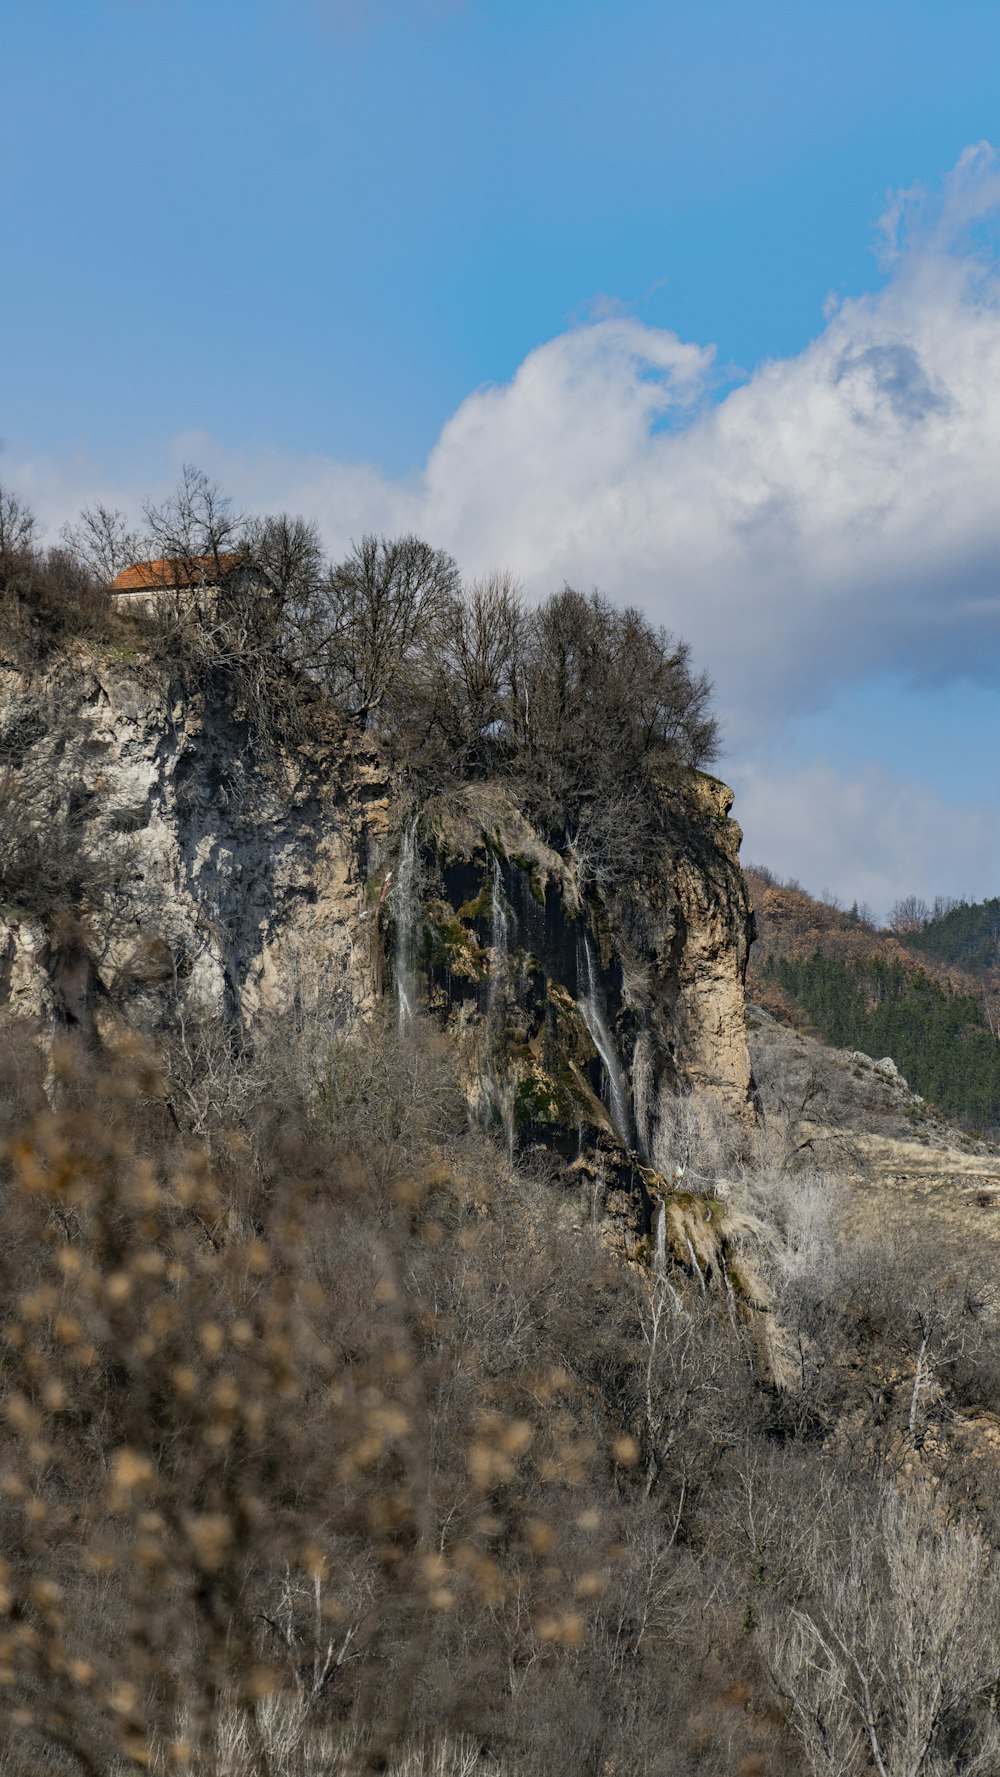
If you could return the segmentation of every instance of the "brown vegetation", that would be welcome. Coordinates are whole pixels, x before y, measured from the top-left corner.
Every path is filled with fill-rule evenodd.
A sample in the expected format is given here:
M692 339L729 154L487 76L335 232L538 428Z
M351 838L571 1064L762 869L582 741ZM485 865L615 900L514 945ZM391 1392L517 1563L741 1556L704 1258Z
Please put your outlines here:
M710 1289L693 1247L628 1265L602 1242L583 1175L543 1155L519 1166L468 1118L447 1048L419 1015L398 1035L376 1020L348 1040L321 1008L242 1031L177 1019L155 1052L28 1040L25 1024L0 1023L0 1167L5 1209L0 1259L0 1755L11 1777L152 1770L188 1777L318 1777L355 1771L406 1777L869 1777L934 1777L996 1768L998 1449L982 1429L1000 1417L996 1289L967 1254L885 1222L851 1234L838 1184L769 1127L753 1138L678 1106L674 1221L726 1232ZM366 539L339 568L326 566L310 526L286 517L247 525L194 473L148 523L164 560L249 550L260 576L215 606L123 617L102 589L125 533L119 514L95 515L90 561L38 549L20 508L2 505L2 647L24 673L79 635L115 643L221 702L248 771L322 724L367 724L418 794L478 775L503 775L583 870L614 884L662 837L663 793L715 746L706 681L692 675L686 651L634 614L566 589L532 613L502 577L459 595L449 559L413 539ZM115 884L75 877L73 806L50 808L30 766L32 735L7 730L7 893L31 902L74 961L75 914L115 904ZM863 922L838 914L847 943Z
M742 1206L744 1264L766 1273L799 1373L779 1394L758 1366L752 1308L731 1313L679 1270L659 1281L606 1253L558 1185L517 1169L467 1121L445 1051L418 1025L414 1044L377 1029L351 1045L316 1025L265 1030L254 1053L233 1057L207 1028L154 1068L140 1054L119 1053L112 1072L64 1049L47 1084L7 1031L2 1328L4 1557L0 1651L5 1768L15 1774L167 1768L232 1777L356 1770L545 1777L802 1770L863 1777L874 1731L888 1773L931 1772L992 1747L992 1714L980 1697L992 1652L996 1466L948 1430L949 1414L1000 1407L989 1351L997 1311L991 1284L956 1272L956 1257L904 1241L850 1246L837 1237L835 1190L762 1154L724 1187ZM704 1130L696 1161L710 1189L720 1161L741 1165L722 1128L717 1160ZM924 1735L909 1765L900 1753L916 1710ZM859 1618L850 1586L886 1601ZM948 1629L955 1598L967 1599L959 1640ZM822 1751L836 1721L838 1765Z
M924 973L951 992L976 993L982 985L978 977L941 962L924 952L914 953L901 940L906 932L918 928L903 915L888 929L880 928L867 910L846 910L830 900L817 899L793 881L783 882L761 866L746 865L744 871L754 905L756 935L748 978L748 992L761 1003L769 1005L776 992L779 998L772 1009L779 1015L788 1011L773 983L765 978L766 965L776 958L806 958L818 951L850 963L867 963L874 959L897 965L913 973Z

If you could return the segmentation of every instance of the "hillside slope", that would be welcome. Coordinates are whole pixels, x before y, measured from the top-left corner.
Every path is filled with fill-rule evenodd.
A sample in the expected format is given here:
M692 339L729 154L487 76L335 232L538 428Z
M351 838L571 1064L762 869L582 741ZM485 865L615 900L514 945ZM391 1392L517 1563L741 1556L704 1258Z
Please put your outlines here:
M920 928L907 933L904 940L908 948L961 969L994 986L1000 969L1000 899L992 898L980 903L960 902L937 916L927 919Z
M754 901L757 936L747 981L750 995L779 1018L814 1030L836 1046L892 1058L915 1089L952 1119L987 1133L1000 1127L1000 1049L988 1013L990 992L981 972L964 969L892 933L876 931L857 918L813 899L796 886L783 885L751 870L747 878Z
M658 836L640 873L603 882L539 831L510 781L480 779L420 798L383 746L323 704L307 703L295 745L275 743L263 762L253 760L230 703L214 684L192 686L154 663L91 643L49 663L41 674L9 671L0 678L0 750L9 761L6 813L16 839L0 868L0 1004L36 1024L76 1032L98 1048L131 1032L166 1042L216 1022L235 1046L251 1044L263 1020L293 1016L327 1030L358 1028L390 1002L402 1024L429 1005L457 1044L472 1112L503 1129L511 1151L533 1143L574 1162L596 1144L625 1183L606 1197L625 1247L649 1237L654 1205L644 1180L672 1167L672 1102L680 1089L710 1096L739 1116L752 1117L743 987L750 919L726 787L698 772L676 774L661 787ZM18 860L32 836L44 835L50 881Z
M453 566L419 543L365 541L366 560L429 560L440 598L374 682L358 561L312 574L307 596L339 621L305 671L302 626L274 604L132 621L94 594L92 623L73 629L63 558L0 562L3 968L0 1007L0 1764L13 1777L870 1777L872 1764L913 1777L1000 1768L1000 1329L993 1150L946 1127L894 1070L743 1008L750 914L726 788L700 772L714 729L684 650L631 614L567 592L528 614L503 584L462 594Z

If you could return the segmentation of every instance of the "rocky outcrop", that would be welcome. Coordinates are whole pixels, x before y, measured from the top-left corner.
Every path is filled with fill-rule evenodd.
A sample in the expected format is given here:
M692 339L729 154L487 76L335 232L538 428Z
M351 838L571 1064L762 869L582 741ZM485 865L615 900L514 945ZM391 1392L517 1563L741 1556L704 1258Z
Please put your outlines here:
M513 1118L516 1130L560 1131L564 1137L603 1127L648 1165L665 1165L660 1136L665 1113L681 1091L712 1095L736 1114L748 1114L752 1082L744 1022L743 981L750 936L750 916L738 863L739 829L727 818L732 795L724 785L700 776L663 797L664 848L641 878L602 887L600 873L583 873L571 852L558 853L540 839L507 788L479 784L428 806L420 822L423 989L461 1037L472 1028L493 1059L487 1090L508 1092L504 1114Z
M246 1027L264 1010L284 1011L297 1002L336 1004L346 1017L366 1014L375 1006L381 983L365 884L368 861L385 840L390 818L389 779L377 752L356 735L330 732L272 757L265 771L251 762L239 722L208 693L192 699L145 664L105 653L81 655L31 683L8 673L0 682L0 738L7 764L7 825L47 829L47 850L74 853L79 881L75 945L79 953L85 937L92 978L69 983L66 925L33 909L30 879L0 910L0 996L13 1011L79 1023L119 1016L148 1029L175 1010L222 1015Z
M392 992L403 1024L424 1006L447 1027L460 1055L471 1110L502 1129L511 1148L538 1145L582 1171L601 1215L616 1222L629 1251L650 1240L656 1204L672 1162L672 1114L679 1091L700 1094L748 1117L752 1083L742 1007L750 922L727 787L699 774L663 788L662 843L640 877L604 882L569 850L555 851L531 824L510 786L478 783L413 808L397 793L377 746L318 705L298 742L273 748L264 765L248 746L246 725L221 692L184 693L148 661L106 651L81 652L32 683L9 674L0 687L0 741L7 761L14 822L33 832L48 822L47 860L67 856L74 903L55 912L33 907L30 879L0 911L0 1000L12 1011L73 1026L96 1038L117 1021L152 1032L181 1017L220 1016L244 1034L265 1013L317 1008L344 1025L366 1017Z

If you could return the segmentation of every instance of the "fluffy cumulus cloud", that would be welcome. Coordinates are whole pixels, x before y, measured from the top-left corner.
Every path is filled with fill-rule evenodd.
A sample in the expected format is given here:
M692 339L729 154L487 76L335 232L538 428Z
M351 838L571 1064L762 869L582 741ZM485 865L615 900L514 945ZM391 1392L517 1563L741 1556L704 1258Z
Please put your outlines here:
M797 356L767 363L721 400L712 399L713 352L624 316L584 325L532 351L508 384L473 393L448 422L421 473L400 483L367 468L320 459L240 458L201 438L179 440L176 453L208 461L248 499L316 513L334 549L365 528L413 527L452 549L468 573L509 565L535 595L567 580L635 601L689 638L717 680L730 723L746 734L818 698L837 679L888 666L936 675L993 669L1000 637L1000 505L995 494L1000 421L1000 273L971 245L970 230L1000 206L1000 173L992 150L966 152L936 207L910 193L893 208L893 264L880 292L841 304L813 343ZM80 474L38 469L19 478L51 516L67 505Z
M508 384L473 393L447 423L422 472L406 483L333 462L220 464L262 494L317 512L335 548L363 528L412 526L452 549L467 572L508 564L535 595L567 580L637 602L690 640L714 676L736 745L856 674L891 667L934 677L994 671L1000 642L1000 505L995 494L1000 422L1000 272L974 243L978 226L1000 206L1000 173L992 150L967 150L937 203L911 192L893 208L890 274L879 292L840 304L813 343L797 356L764 364L722 399L713 399L713 352L623 316L580 327L532 351Z
M315 513L335 550L366 529L413 528L452 550L470 575L500 564L514 569L532 597L567 581L634 602L687 638L716 683L732 757L740 757L790 715L821 702L837 685L886 668L934 681L995 673L1000 651L1000 269L984 241L1000 206L1000 167L992 149L967 149L940 194L903 193L883 220L885 279L879 291L834 306L814 341L799 355L767 363L720 395L711 350L620 315L574 329L532 351L508 384L473 393L448 421L421 472L399 482L370 469L326 460L240 459L203 440L179 440L178 451L212 468L249 502ZM45 512L55 516L66 488L47 490L42 477L33 488Z

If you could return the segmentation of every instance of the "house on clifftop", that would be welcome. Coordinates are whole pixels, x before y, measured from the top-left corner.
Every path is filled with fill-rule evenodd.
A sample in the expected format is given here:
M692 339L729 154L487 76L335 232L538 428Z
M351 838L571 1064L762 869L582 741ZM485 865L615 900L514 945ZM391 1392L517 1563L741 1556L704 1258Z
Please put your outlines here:
M124 606L149 610L159 608L172 601L184 606L193 605L207 613L214 609L221 591L238 592L254 578L245 557L239 553L213 553L199 557L164 558L138 563L123 570L111 583L110 592Z

